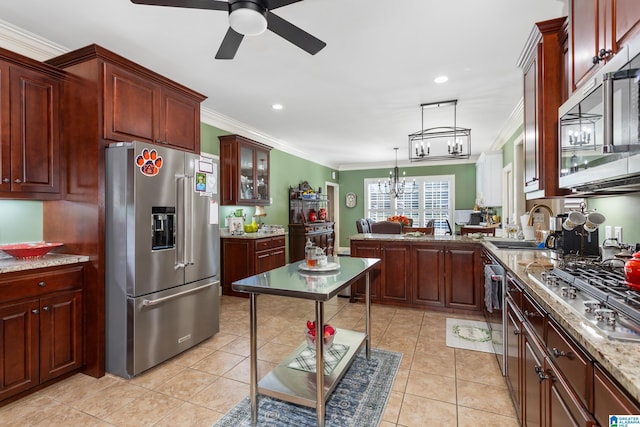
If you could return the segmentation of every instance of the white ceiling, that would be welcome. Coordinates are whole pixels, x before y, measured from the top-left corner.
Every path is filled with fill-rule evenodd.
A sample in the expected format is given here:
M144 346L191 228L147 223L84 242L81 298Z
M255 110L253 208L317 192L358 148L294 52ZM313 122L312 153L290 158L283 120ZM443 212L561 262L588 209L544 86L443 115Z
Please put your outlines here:
M489 150L522 98L522 74L516 63L535 22L566 15L566 0L308 0L277 9L273 12L327 43L326 47L314 57L269 31L259 36L245 37L234 60L226 61L213 59L228 27L226 12L138 5L126 0L20 0L0 2L0 18L28 36L51 42L53 47L65 51L96 43L208 96L203 105L204 121L264 142L294 154L340 170L393 164L394 147L399 147L399 164L408 164L408 134L421 129L420 104L458 98L457 125L472 129L472 155ZM432 80L445 73L450 81L439 86ZM434 126L452 126L452 112L448 110L445 121ZM283 111L271 110L272 103L284 104ZM425 122L435 117L425 113Z

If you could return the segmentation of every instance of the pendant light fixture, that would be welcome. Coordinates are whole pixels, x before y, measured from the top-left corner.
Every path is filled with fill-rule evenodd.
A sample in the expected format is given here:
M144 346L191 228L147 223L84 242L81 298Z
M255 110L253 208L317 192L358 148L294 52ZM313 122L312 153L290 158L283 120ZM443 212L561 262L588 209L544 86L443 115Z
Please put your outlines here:
M387 180L382 184L381 180L378 181L379 191L381 192L388 193L392 197L398 198L400 196L404 193L406 184L405 172L402 173L402 179L400 176L397 160L399 147L395 147L395 166L393 170L389 172L389 176Z
M421 130L409 135L409 160L413 162L417 161L436 160L446 160L469 159L471 149L470 142L470 135L471 129L459 127L457 125L457 100L452 100L432 103L421 104ZM453 126L445 126L425 128L425 110L442 107L453 107Z

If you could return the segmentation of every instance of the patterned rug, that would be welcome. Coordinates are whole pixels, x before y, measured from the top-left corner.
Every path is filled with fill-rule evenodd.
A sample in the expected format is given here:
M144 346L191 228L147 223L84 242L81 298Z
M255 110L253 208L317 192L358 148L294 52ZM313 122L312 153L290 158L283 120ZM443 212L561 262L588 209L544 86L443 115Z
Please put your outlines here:
M492 338L492 333L489 329L486 322L483 322L461 319L446 318L446 345L450 347L472 350L490 353L494 353L494 347L492 343L492 339L497 342L501 342L502 338L496 333Z
M367 361L363 350L356 358L326 403L325 408L325 427L365 426L374 426L378 425L390 394L391 389L403 354L377 349L371 349L371 359ZM258 426L281 427L290 427L317 426L317 421L315 408L304 407L259 394L258 405ZM216 427L242 427L251 425L250 402L248 395L213 426Z

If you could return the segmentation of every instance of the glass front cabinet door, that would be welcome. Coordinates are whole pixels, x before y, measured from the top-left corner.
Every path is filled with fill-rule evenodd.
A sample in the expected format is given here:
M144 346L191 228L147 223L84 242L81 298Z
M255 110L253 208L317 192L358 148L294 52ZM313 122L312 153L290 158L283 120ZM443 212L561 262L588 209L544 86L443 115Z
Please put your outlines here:
M271 148L258 142L236 135L219 136L220 144L221 172L221 205L270 205L269 181L269 157Z

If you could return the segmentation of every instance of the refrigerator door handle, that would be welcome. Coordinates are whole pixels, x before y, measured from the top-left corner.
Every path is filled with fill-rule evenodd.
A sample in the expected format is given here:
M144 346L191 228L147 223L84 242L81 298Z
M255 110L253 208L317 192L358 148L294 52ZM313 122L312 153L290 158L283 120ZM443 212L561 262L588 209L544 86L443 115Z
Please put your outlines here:
M186 236L185 229L186 223L185 219L184 186L185 175L176 175L176 200L177 234L175 256L174 270L186 267L185 258ZM182 200L180 193L182 190Z
M163 303L167 301L187 295L213 286L220 283L216 281L192 289L180 292L176 294L156 299L153 300L143 299L140 305L140 308L151 307Z
M190 265L194 265L194 238L195 240L194 231L195 229L194 224L195 220L194 211L194 193L193 189L195 186L195 181L193 176L185 176L185 187L184 191L185 201L185 209L189 208L189 220L187 223L186 219L187 215L185 215L185 257L184 262L186 266Z

